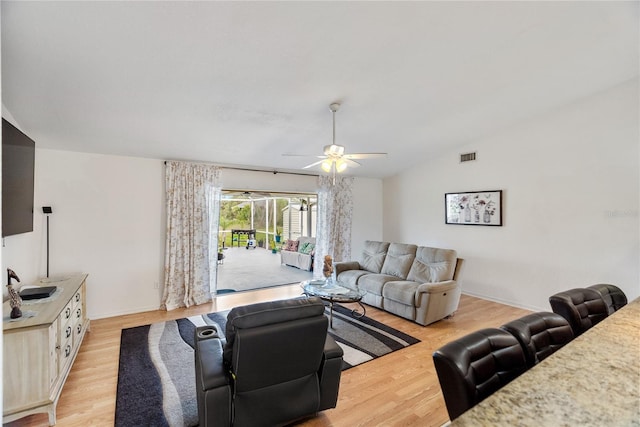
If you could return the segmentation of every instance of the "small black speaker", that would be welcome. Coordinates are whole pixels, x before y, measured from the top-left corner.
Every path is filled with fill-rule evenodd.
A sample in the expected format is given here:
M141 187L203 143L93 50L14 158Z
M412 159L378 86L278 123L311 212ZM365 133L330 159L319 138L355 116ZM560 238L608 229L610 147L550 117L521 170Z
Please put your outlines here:
M52 214L52 207L50 206L43 206L42 209L44 214Z

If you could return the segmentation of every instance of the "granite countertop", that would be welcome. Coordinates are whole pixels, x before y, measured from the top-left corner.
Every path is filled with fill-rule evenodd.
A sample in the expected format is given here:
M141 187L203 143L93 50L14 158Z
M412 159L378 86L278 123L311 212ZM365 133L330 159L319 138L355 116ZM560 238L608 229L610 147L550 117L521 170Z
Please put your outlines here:
M640 297L619 310L513 381L453 421L450 426L600 426L640 426Z

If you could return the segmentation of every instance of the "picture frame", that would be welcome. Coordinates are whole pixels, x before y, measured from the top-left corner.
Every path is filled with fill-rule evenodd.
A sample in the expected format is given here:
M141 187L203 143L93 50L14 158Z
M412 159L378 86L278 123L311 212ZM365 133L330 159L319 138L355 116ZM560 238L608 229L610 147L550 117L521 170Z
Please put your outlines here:
M454 193L445 193L445 224L462 225L502 226L502 190L493 190L489 191L478 191Z

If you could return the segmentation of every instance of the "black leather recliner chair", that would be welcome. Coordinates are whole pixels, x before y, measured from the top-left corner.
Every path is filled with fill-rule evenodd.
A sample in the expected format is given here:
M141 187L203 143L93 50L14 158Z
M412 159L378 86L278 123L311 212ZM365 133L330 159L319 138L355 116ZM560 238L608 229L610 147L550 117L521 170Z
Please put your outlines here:
M566 319L556 313L542 312L527 315L502 325L501 328L515 336L523 348L528 365L530 368L552 354L573 339L574 335L570 326Z
M608 316L608 309L603 299L598 291L591 289L576 288L552 295L549 300L553 312L559 314L568 321L576 337L604 319Z
M607 307L609 316L621 308L626 305L628 301L626 296L622 290L618 287L614 285L610 284L598 284L587 287L591 289L598 291L603 299Z
M340 381L343 351L327 333L328 320L324 313L324 306L320 298L304 298L261 303L235 308L228 314L225 334L226 344L214 327L204 326L196 329L196 345L195 354L197 401L200 427L213 426L273 426L284 425L336 406Z
M526 371L527 367L523 350L520 344L513 335L503 330L495 328L488 328L479 330L451 342L438 349L433 355L434 363L449 415L451 420L453 420L472 407Z

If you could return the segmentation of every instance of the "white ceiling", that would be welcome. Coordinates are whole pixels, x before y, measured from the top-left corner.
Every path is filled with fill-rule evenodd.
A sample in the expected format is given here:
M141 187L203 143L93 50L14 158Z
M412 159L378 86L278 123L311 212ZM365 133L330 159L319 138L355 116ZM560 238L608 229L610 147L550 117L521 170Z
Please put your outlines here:
M344 2L24 2L2 1L2 106L39 147L165 159L184 159L291 171L312 162L314 158L286 157L282 153L319 154L332 137L330 103L339 100L343 106L337 114L336 142L346 146L347 152L389 152L386 159L364 160L362 167L348 171L355 176L386 177L432 156L523 120L634 78L638 77L639 2Z

